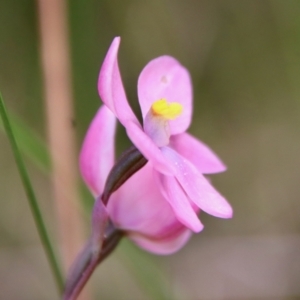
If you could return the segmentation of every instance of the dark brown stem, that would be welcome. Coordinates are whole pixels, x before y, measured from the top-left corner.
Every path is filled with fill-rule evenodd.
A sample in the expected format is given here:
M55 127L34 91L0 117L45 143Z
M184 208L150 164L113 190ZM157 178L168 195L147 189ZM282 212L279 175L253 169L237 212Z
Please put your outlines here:
M147 162L147 160L134 145L132 147L122 154L122 155L114 166L110 172L106 181L105 188L101 198L104 204L107 205L110 195L115 191L131 177L135 173L143 167Z
M101 250L96 248L93 242L91 237L81 252L74 265L70 271L70 275L66 284L63 300L75 300L78 296L95 269L115 248L121 239L124 236L124 232L119 230L115 228L111 222L107 226Z

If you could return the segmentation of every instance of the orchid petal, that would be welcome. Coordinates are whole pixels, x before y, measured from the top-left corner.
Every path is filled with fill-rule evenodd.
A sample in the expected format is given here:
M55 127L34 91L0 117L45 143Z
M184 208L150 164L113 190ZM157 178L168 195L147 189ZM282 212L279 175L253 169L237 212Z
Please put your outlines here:
M120 73L117 59L120 42L120 37L116 37L113 41L107 53L101 68L98 81L98 91L101 98L105 105L114 113L121 123L125 126L126 122L130 121L138 123L138 121L128 103L124 89Z
M106 106L102 106L98 111L91 124L84 139L79 158L79 165L82 176L85 182L95 197L100 195L102 193L107 176L114 163L114 139L116 123L116 118Z
M176 134L184 132L190 126L192 111L192 88L190 76L187 70L175 59L169 56L162 56L150 61L141 72L138 81L138 95L143 117L144 120L153 103L158 100L164 98L169 102L179 102L183 107L183 111L181 115L174 120L170 121L171 134Z
M152 163L154 168L164 174L168 175L172 175L174 171L173 165L168 162L163 155L160 150L148 136L144 132L140 126L132 122L126 124L127 135L132 142L140 151L145 157L147 159Z
M182 231L177 234L177 236L172 236L171 238L161 239L152 239L146 236L134 233L129 233L129 238L135 242L138 246L152 253L160 255L168 255L174 253L182 248L187 242L191 236L191 231L187 229L183 229Z
M179 153L188 160L197 168L200 173L209 174L217 173L225 171L227 167L223 163L213 151L205 144L191 135L187 133L183 133L171 137L170 141L170 145Z
M224 197L214 189L214 188L202 174L187 160L172 149L168 147L163 147L162 151L166 158L173 163L176 168L176 172L175 176L181 185L184 190L192 201L201 209L207 213L217 217L224 218L231 218L233 213L232 209L230 205Z
M124 183L111 197L108 203L107 207L110 217L116 226L121 229L127 231L133 231L145 235L159 237L165 236L185 226L179 223L171 207L160 192L155 180L152 166L148 163Z
M200 232L204 227L197 216L196 212L194 211L190 202L186 195L178 183L176 179L172 176L166 176L158 174L161 188L165 197L169 203L172 207L179 221L187 227L196 232Z

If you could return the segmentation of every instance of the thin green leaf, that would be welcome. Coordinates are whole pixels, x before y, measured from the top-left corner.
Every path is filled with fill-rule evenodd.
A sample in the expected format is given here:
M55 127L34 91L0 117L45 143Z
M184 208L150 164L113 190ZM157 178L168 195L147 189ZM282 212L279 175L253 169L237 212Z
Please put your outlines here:
M5 130L9 140L19 172L28 200L34 219L40 238L44 247L45 252L52 270L58 288L60 292L62 292L64 283L62 274L51 243L49 237L35 194L19 149L9 120L1 93L0 94L0 112Z
M19 148L23 154L27 156L37 167L45 173L49 173L51 168L50 157L47 149L45 144L41 138L18 117L13 114L9 114L9 118L12 129L16 139L18 143ZM0 129L5 131L4 124L0 121Z

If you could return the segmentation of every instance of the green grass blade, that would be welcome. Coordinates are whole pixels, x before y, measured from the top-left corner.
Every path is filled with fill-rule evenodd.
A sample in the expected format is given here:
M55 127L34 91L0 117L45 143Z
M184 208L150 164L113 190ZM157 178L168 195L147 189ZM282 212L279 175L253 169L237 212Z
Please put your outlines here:
M35 222L40 238L44 247L45 252L52 270L58 288L60 292L62 292L64 283L63 277L51 243L49 238L37 200L30 180L24 163L15 138L6 110L3 99L0 92L0 112L5 130L9 140L19 172L28 200Z
M31 162L41 170L44 174L49 174L51 170L51 164L50 155L46 146L44 142L30 127L17 116L9 112L8 115L10 122L15 138L18 142L18 146L22 154L29 158ZM0 118L0 130L5 131L4 124Z
M21 150L22 154L24 154L41 170L45 173L49 173L51 170L50 155L47 148L45 143L40 137L17 116L9 113L9 118L12 129L15 137L18 142L19 149Z

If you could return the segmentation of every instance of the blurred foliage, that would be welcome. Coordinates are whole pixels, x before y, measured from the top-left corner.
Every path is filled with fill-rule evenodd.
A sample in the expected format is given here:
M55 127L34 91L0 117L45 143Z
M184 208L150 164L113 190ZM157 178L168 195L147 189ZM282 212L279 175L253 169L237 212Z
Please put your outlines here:
M212 177L214 183L233 205L235 213L233 220L223 220L200 214L206 230L196 235L182 251L170 257L155 258L145 253L145 261L123 245L97 271L93 281L100 295L107 299L152 299L162 291L152 292L142 287L151 282L147 277L147 258L155 259L158 264L157 271L165 280L157 280L169 290L170 299L242 299L249 298L290 299L300 297L297 279L300 275L300 259L298 251L300 226L299 178L300 126L300 2L296 0L226 0L189 0L185 1L175 0L109 0L68 1L73 85L76 114L75 125L79 151L81 142L88 125L100 105L96 84L100 66L113 37L118 35L122 37L119 59L122 74L128 97L135 111L140 115L136 92L137 75L149 60L163 54L173 55L190 70L194 86L194 117L190 132L210 145L228 165L228 172ZM0 272L0 298L21 299L54 299L54 287L47 270L29 213L23 206L23 196L5 136L0 135L1 210L0 215L0 261L4 266ZM0 88L12 114L23 120L40 140L46 140L36 5L35 1L0 0ZM49 213L49 221L54 223L48 181L35 167L29 165L44 207ZM124 129L118 128L118 154L129 145ZM124 256L136 263L142 271L127 271L123 264ZM21 143L37 157L29 139ZM24 138L28 129L20 126L20 135ZM132 274L145 281L142 285ZM33 276L23 276L30 269ZM264 241L257 240L260 235ZM46 281L40 285L41 278Z
M45 219L42 213L38 202L29 176L22 157L21 151L18 145L14 131L15 130L20 129L17 126L13 127L7 112L1 93L0 94L0 113L3 127L9 141L11 148L17 167L29 205L41 243L46 255L58 289L59 293L63 292L64 284L64 280L54 248L54 245L51 241L48 232L48 230L44 222ZM39 145L32 143L27 145L26 142L22 141L29 148L23 147L30 153L30 145L36 153L37 157L42 153L37 151L38 147L33 147ZM46 155L43 157L38 158L43 161L45 165L49 164L49 160ZM29 131L22 130L22 134L28 134L25 138L29 136ZM13 122L16 124L20 126L20 123ZM35 142L32 138L30 141ZM18 132L20 135L20 130Z
M32 162L42 171L46 173L51 173L51 166L49 154L46 146L44 141L29 127L15 115L11 115L10 117L12 129L14 133L15 138L18 142L18 145L23 153L27 155ZM0 120L0 128L4 131L2 120Z

